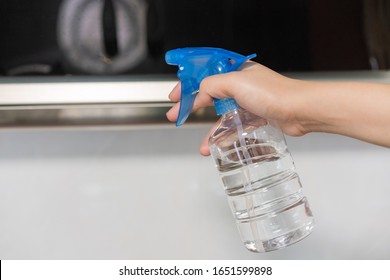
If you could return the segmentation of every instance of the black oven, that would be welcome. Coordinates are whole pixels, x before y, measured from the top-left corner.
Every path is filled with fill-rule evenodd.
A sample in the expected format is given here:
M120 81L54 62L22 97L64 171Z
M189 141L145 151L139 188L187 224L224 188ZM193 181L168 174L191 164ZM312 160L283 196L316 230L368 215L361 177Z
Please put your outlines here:
M371 69L389 69L390 2L386 0L245 0L61 0L1 0L0 5L0 75L5 76L36 75L105 75L160 74L174 72L173 68L166 66L163 57L165 52L172 48L188 46L209 46L226 48L243 54L258 53L257 61L278 71L356 70Z
M301 73L337 73L348 71L364 71L382 79L383 71L388 76L390 65L390 0L155 0L0 0L0 126L11 124L47 123L46 116L53 116L49 123L71 123L75 122L75 116L83 116L82 112L87 113L86 123L110 123L109 119L118 112L116 106L130 106L129 115L124 120L121 114L112 122L139 122L140 118L134 117L134 112L159 112L161 119L165 119L161 104L170 105L166 97L171 86L176 82L175 73L177 68L165 64L164 55L168 49L191 46L204 46L225 48L245 55L257 53L255 60L277 71L290 75Z

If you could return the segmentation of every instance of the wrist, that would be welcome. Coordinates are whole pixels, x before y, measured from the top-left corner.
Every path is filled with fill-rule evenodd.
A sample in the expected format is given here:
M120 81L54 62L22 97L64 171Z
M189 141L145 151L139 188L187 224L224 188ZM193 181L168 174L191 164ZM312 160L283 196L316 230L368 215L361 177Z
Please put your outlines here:
M302 134L302 135L306 134L310 132L315 132L326 131L326 127L330 126L329 116L327 116L325 108L326 108L326 97L324 100L324 95L321 91L322 88L321 83L315 82L306 81L298 80L294 80L295 84L294 88L292 90L295 96L294 97L295 101L293 107L294 112L298 127Z
M288 79L283 81L283 87L279 89L282 91L278 101L281 102L279 123L284 133L285 133L291 136L299 136L312 132L318 123L309 108L313 105L310 105L312 91L310 88L311 86L308 82L294 79Z

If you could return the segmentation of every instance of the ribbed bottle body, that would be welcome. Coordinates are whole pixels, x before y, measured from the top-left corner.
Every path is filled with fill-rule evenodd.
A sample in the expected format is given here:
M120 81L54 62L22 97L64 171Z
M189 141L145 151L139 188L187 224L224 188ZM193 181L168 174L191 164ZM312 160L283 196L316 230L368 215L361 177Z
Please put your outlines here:
M249 251L260 252L265 252L279 249L299 241L312 232L314 221L308 202L302 191L302 187L291 156L289 152L282 131L265 120L241 109L237 109L224 115L219 126L211 136L209 142L211 154L216 163L229 203L243 242Z

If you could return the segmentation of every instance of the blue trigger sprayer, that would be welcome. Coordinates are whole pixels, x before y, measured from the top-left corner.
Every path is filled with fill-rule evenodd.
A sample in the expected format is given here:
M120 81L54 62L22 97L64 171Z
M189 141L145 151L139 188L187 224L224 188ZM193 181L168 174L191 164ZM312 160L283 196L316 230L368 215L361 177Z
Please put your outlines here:
M166 62L171 65L179 65L178 76L181 81L181 94L179 114L176 124L178 126L182 125L185 122L192 110L193 104L201 82L205 77L217 74L226 73L238 70L241 65L248 60L254 58L256 54L245 56L223 49L215 48L200 47L198 48L186 48L171 50L166 53L165 58ZM236 102L232 99L225 99L221 100L215 99L215 106L219 115L218 108L230 105L233 106L239 106L231 104Z
M314 227L314 219L307 200L303 194L299 177L295 170L295 166L282 132L276 125L263 118L253 114L243 109L231 98L214 99L214 104L218 115L222 115L221 121L210 137L209 142L210 151L223 183L226 194L242 240L247 249L254 252L266 252L283 248L296 242L309 235ZM224 49L200 47L201 48L184 48L167 51L165 58L167 63L179 67L178 76L181 81L181 94L179 115L176 123L177 127L184 124L191 111L202 80L208 76L236 71L248 60L255 57L255 54L244 56Z

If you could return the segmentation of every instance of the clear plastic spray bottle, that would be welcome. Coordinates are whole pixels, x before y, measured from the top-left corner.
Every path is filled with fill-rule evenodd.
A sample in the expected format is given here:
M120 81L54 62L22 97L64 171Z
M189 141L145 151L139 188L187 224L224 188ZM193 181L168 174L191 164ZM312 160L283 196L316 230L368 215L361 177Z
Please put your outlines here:
M231 97L224 99L215 99L214 103L217 114L222 116L219 125L209 138L210 151L220 175L229 203L243 242L248 250L255 252L266 252L280 249L299 241L311 233L314 226L314 220L308 202L302 191L302 187L291 156L288 150L284 136L281 130L267 120L242 109ZM181 81L181 96L179 113L176 125L182 125L190 113L201 82L207 76L239 70L241 64L257 55L245 56L219 48L184 48L167 51L165 59L168 64L179 66L178 75Z

